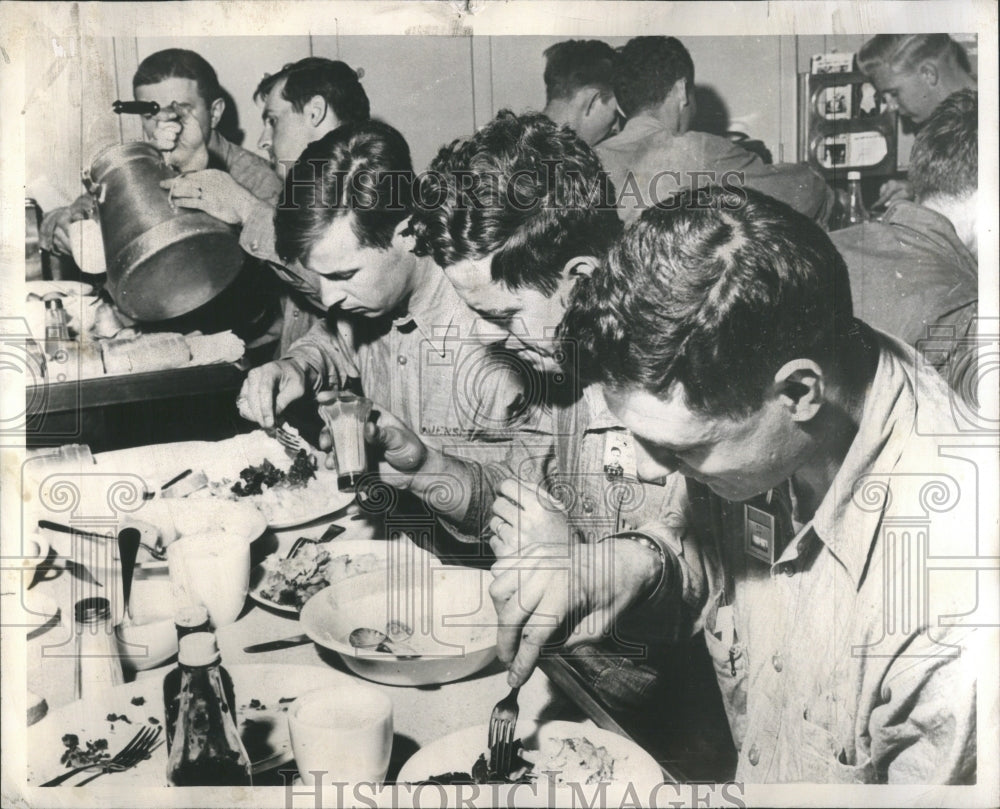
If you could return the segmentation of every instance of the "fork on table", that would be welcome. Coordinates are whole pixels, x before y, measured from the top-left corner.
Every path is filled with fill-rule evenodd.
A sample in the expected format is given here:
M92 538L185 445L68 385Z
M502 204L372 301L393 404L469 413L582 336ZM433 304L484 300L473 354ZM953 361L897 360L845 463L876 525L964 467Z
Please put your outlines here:
M105 774L113 772L120 772L130 769L149 757L152 752L164 743L159 737L163 729L160 725L156 727L143 726L122 750L111 759L101 764L90 764L72 769L40 785L42 787L58 786L74 776L85 771L97 769L96 773L78 783L74 786L82 786Z
M497 703L492 710L488 732L490 756L488 768L489 774L507 778L513 766L515 731L519 710L517 699L519 687L513 687L509 694Z

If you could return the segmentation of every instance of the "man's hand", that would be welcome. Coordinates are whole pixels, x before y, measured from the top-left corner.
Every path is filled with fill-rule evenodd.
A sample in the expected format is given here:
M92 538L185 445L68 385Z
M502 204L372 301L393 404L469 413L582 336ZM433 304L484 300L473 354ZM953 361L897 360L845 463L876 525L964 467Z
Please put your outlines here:
M261 366L250 371L242 387L236 403L242 417L269 428L274 426L276 415L280 414L289 404L304 396L310 383L309 374L294 359L282 359Z
M880 196L871 206L873 209L878 208L885 208L894 202L900 200L914 200L914 193L912 185L909 181L903 180L889 180L881 186L879 192Z
M499 559L492 568L494 579L489 590L498 616L497 646L499 658L509 667L508 684L512 687L522 685L534 670L543 645L557 640L572 645L607 637L617 618L655 584L660 574L660 561L655 551L637 542L611 539L600 543L576 544L534 544L524 547L519 554Z
M162 153L167 164L173 166L182 172L198 171L208 167L209 157L207 147L208 134L203 131L190 105L174 103L171 108L163 109L157 114L154 130L146 138Z
M170 197L175 204L187 208L199 209L228 224L241 225L247 220L257 199L226 172L215 169L206 169L185 174L175 178L162 181L159 186L170 190Z
M93 215L94 205L94 199L88 193L79 197L69 206L54 209L44 216L39 231L39 242L40 248L57 254L70 255L72 250L69 226L74 222L89 218Z
M519 553L521 547L538 543L567 544L578 541L568 522L567 514L561 504L552 498L541 486L511 478L503 481L498 488L498 496L492 505L493 517L489 523L493 536L490 541L491 547L498 558Z

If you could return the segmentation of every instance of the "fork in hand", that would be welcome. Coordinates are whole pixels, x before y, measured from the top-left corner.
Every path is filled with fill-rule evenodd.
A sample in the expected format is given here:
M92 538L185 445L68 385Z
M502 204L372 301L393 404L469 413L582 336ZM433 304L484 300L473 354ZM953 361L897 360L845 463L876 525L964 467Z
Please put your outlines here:
M296 432L292 432L288 427L287 423L283 423L280 427L270 428L266 428L265 432L281 444L285 452L290 458L295 459L300 449L305 449L308 453L308 446L302 437Z
M520 687L514 687L507 696L497 703L492 710L489 727L489 742L490 758L488 770L491 775L505 778L509 776L513 764L515 728L519 712L517 697Z
M40 785L42 787L58 786L70 778L82 772L98 768L98 772L80 782L77 786L81 786L108 772L119 772L129 769L149 757L150 753L161 745L163 741L157 742L163 727L154 727L143 726L122 750L113 758L102 764L90 764L75 768Z

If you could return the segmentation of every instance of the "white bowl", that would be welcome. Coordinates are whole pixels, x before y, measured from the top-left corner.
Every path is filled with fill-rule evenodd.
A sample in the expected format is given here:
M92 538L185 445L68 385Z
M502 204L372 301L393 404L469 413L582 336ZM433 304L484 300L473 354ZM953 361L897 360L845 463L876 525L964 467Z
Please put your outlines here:
M155 579L133 581L130 597L129 613L116 629L118 648L124 665L138 671L154 668L164 663L178 652L178 644L173 616L173 601L169 579L164 577Z
M444 566L434 562L406 572L381 570L340 581L314 595L303 608L300 621L307 634L317 643L338 653L351 671L368 679L392 685L416 686L454 681L470 675L486 667L495 659L496 614L489 596L490 573L476 569ZM353 630L364 627L384 631L391 620L404 623L413 629L413 634L406 642L417 656L405 656L352 647L348 639Z

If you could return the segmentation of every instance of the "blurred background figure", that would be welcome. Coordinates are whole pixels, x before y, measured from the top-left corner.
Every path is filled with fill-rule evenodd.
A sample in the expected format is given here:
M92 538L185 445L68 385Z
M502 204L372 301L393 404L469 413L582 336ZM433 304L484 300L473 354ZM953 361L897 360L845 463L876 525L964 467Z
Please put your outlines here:
M568 40L551 46L544 51L546 62L544 77L546 89L546 106L543 113L559 126L568 125L588 145L593 146L609 136L617 120L617 106L612 85L614 52L610 45L600 40Z

